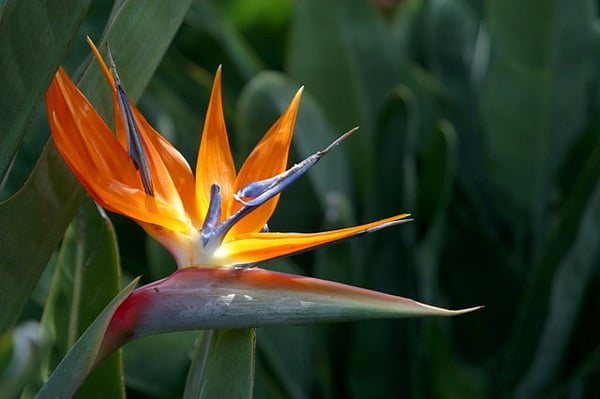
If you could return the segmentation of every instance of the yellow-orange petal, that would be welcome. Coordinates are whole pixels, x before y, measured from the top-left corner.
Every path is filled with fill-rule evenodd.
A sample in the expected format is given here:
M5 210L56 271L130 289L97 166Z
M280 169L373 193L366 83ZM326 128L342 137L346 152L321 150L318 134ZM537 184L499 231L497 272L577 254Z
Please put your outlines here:
M303 89L300 89L293 98L286 111L275 123L255 147L244 163L237 176L234 187L235 192L250 183L275 176L286 170L289 152L293 134L295 122ZM240 234L260 231L268 221L276 207L279 194L259 207L241 220L233 227L228 236L234 237ZM230 197L228 214L232 214L242 206Z
M132 102L127 98L128 104L132 111L140 134L140 138L144 147L155 190L155 195L161 200L170 203L172 207L177 209L181 215L182 221L187 221L189 215L198 226L200 222L197 214L194 185L194 178L187 162L181 154L163 137L151 126ZM115 79L93 42L88 38L88 42L99 65L112 91L114 113L117 138L122 148L127 150L128 146L124 115L119 102Z
M128 162L128 157L106 126L109 135L100 133L103 130L83 130L89 133L99 133L89 136L79 134L79 129L87 127L85 123L78 125L73 123L68 114L53 111L49 119L53 137L59 151L70 168L95 201L108 210L125 215L135 220L158 225L168 229L185 233L190 233L190 226L182 220L179 212L170 204L150 196L145 193L133 164L127 162L114 169L105 166L115 164L111 160L118 158ZM47 108L52 109L57 103L51 99L55 93L50 93ZM63 121L72 128L67 131L63 126ZM103 136L109 140L104 141L97 139ZM113 143L106 147L106 142Z
M407 221L408 214L400 214L392 217L362 225L331 231L315 233L252 233L242 234L227 242L223 243L219 249L214 253L215 262L221 261L223 265L254 263L268 260L293 254L347 238L358 234L365 233Z
M118 95L115 87L115 79L99 51L90 37L87 37L87 42L90 47L95 58L104 76L108 83L112 93L113 113L115 124L116 135L119 142L123 149L127 150L128 146L124 123L124 117L121 109L118 105Z
M219 184L221 193L221 221L228 216L226 206L228 199L233 197L233 185L235 178L235 166L231 152L226 129L222 105L221 80L221 66L216 73L204 124L196 168L196 194L199 211L204 218L209 207L211 187L214 183Z
M59 151L72 170L86 187L95 185L95 177L99 174L111 179L117 180L133 188L141 188L141 182L137 177L134 166L127 154L120 146L112 132L84 96L71 81L65 71L61 68L57 72L46 93L46 106L53 138Z
M151 146L160 157L164 166L168 171L170 178L187 214L192 220L195 226L201 226L204 215L198 212L195 189L195 180L189 165L181 153L167 140L155 130L146 120L137 108L131 104L135 117L138 122L140 130L145 137L144 140L145 144Z
M140 133L142 143L146 151L149 167L155 190L155 196L168 203L174 208L178 209L182 219L188 223L192 223L191 219L195 219L196 210L194 186L194 179L191 170L182 155L152 127L134 106L131 104L134 113L134 117Z

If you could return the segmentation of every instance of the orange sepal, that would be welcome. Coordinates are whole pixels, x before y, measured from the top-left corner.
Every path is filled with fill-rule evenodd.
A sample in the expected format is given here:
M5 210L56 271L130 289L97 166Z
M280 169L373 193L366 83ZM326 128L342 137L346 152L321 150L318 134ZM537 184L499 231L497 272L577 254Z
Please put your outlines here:
M155 200L144 192L138 173L128 155L118 142L115 136L85 97L72 82L61 67L50 85L46 95L46 104L52 136L58 150L67 164L93 198L106 209L123 214L134 219L185 232L189 229L179 218L179 214L170 204Z
M226 210L229 199L233 197L233 185L235 178L235 166L231 152L226 129L222 105L221 80L221 68L219 67L216 73L203 129L196 168L196 193L198 204L198 209L203 219L208 210L210 199L211 185L215 183L220 185L222 210L221 220L227 218Z
M225 264L239 264L254 263L290 255L337 241L359 234L368 232L394 224L406 221L409 214L402 214L374 222L332 231L313 233L253 233L241 234L230 241L223 243L215 254L215 259L221 261Z
M285 113L279 118L255 147L241 168L234 184L234 188L236 192L247 184L273 177L285 171L287 167L288 156L294 130L294 127L302 93L301 88L293 98ZM276 208L279 194L263 204L236 224L229 233L229 237L235 237L239 234L243 233L260 231L267 222ZM231 197L229 209L230 215L240 208L241 204L237 203Z
M199 223L196 207L194 184L194 178L188 163L175 147L157 132L147 121L134 103L127 99L129 106L133 112L141 137L142 141L147 153L151 175L155 181L156 195L161 199L170 203L178 209L184 220L186 210L195 221ZM88 43L112 91L114 115L117 135L117 139L123 149L127 152L127 139L125 131L124 118L118 99L118 95L114 77L93 42L88 38Z

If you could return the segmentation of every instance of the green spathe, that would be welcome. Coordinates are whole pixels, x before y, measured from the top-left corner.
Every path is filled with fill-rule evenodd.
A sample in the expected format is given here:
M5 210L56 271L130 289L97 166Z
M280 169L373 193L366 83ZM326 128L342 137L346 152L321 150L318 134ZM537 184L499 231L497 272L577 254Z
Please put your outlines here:
M275 325L286 325L382 318L395 318L415 316L449 316L474 311L480 307L457 310L449 310L420 303L409 299L319 279L270 271L259 268L209 268L191 267L177 271L165 279L146 285L136 290L119 306L109 326L102 352L106 354L130 339L168 331L214 329L229 329Z

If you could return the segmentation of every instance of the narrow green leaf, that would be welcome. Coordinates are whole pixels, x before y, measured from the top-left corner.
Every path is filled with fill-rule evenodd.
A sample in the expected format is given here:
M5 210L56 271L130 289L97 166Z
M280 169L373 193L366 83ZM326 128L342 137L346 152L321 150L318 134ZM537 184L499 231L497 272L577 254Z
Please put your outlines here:
M247 329L206 331L202 333L192 358L192 362L186 384L183 399L214 398L251 398L253 393L255 346L255 329Z
M44 309L42 324L52 339L53 343L52 351L44 362L43 379L47 377L94 319L119 291L120 285L120 273L116 235L110 222L90 199L83 203L78 215L71 224L64 237L57 263L48 300ZM103 363L99 371L95 372L83 389L82 397L108 397L115 398L124 397L124 388L122 384L120 352ZM29 391L34 392L42 385L30 385Z
M55 246L57 245L83 196L83 192L52 144L45 147L45 149L24 188L5 202L0 203L0 224L8 227L2 230L0 242L0 250L3 254L3 261L0 265L0 296L3 302L3 310L0 314L0 331L4 331L15 322L32 291Z
M174 397L180 398L183 393L183 388L190 365L190 356L199 332L194 331L185 331L148 336L131 342L123 347L123 354L125 373L125 378L128 388L150 397Z
M51 139L46 146L29 180L17 194L0 204L0 225L9 227L3 230L0 242L0 251L3 255L3 262L0 266L0 297L3 301L4 310L0 314L0 331L4 331L15 322L50 256L73 216L83 196L83 190L59 156ZM165 4L161 3L130 1L118 2L103 39L110 41L123 83L132 99L138 99L179 26L190 4L189 0ZM98 68L89 67L78 85L106 116L110 114L107 104L111 101L106 88L100 90L103 84Z
M96 41L103 53L105 44L110 43L111 52L118 67L121 81L129 97L133 99L138 99L144 90L182 22L192 0L186 0L168 4L144 3L132 0L125 0L116 3L109 21L101 39ZM110 115L110 97L106 96L98 97L98 92L108 92L105 81L96 65L96 61L90 57L88 64L84 69L83 76L90 81L83 85L82 90L95 105L102 104L105 117ZM132 24L132 19L138 23Z
M588 86L591 78L594 49L595 3L590 0L574 2L567 0L536 0L525 3L518 0L495 0L485 3L486 22L490 33L492 55L482 100L483 127L486 137L486 155L490 179L498 189L499 207L505 217L512 220L516 229L527 229L533 232L534 256L539 248L546 226L546 202L551 192L552 179L577 135L584 126L588 103Z
M133 290L137 284L139 279L135 279L122 290L99 315L79 339L62 360L50 376L50 377L35 397L39 399L50 398L69 398L73 396L94 367L97 355L105 333L109 323L115 311L118 307L128 296Z
M476 42L480 29L479 24L472 10L461 0L435 0L426 3L423 27L424 50L429 69L445 89L443 94L446 98L461 103L468 103L469 97L473 94L471 90L473 76L471 75Z
M295 3L292 25L291 38L286 68L294 79L303 83L323 107L336 129L347 129L349 124L356 125L360 124L366 131L367 137L373 134L375 111L381 107L397 76L391 52L387 45L386 30L383 19L378 15L372 4L364 0L340 0L328 1L326 5L316 0L310 0Z
M257 350L258 356L256 389L259 385L259 374L262 370L264 375L268 374L271 378L269 382L275 385L282 392L281 397L299 399L311 397L311 391L307 388L313 385L316 380L316 371L315 369L317 336L314 326L292 326L290 327L283 327L259 329L257 333Z
M553 280L549 298L548 311L531 365L517 388L516 398L530 398L540 396L544 389L553 384L565 360L565 354L577 321L589 283L594 273L598 273L598 266L600 258L600 195L600 183L598 183L585 208L573 245L569 251L562 259L558 266Z
M441 320L424 320L422 324L428 325L426 334L420 334L418 343L427 348L418 360L422 363L422 377L417 379L423 383L419 391L430 397L439 398L483 398L489 396L483 379L484 375L480 368L472 367L461 359L457 352L458 347L454 345L451 334Z
M418 184L417 177L417 149L419 138L422 130L434 131L434 126L430 126L426 120L429 115L423 115L427 106L421 103L421 100L415 91L410 87L402 85L395 88L393 93L379 117L377 128L380 138L377 148L378 158L376 162L376 169L379 173L373 177L377 182L377 190L374 196L374 208L385 214L392 214L400 212L414 212L417 207ZM398 183L388 184L391 179Z
M361 126L361 132L347 144L353 170L353 176L357 176L358 192L366 203L374 191L371 181L376 154L373 147L377 133L375 129L378 115L400 78L401 66L393 52L395 48L383 19L377 12L372 2L364 0L331 0L326 3L316 0L295 2L290 38L289 52L286 62L286 70L294 80L306 85L306 92L312 94L323 110L335 130L344 131L355 126Z
M572 171L571 176L575 176L571 188L567 194L558 214L557 222L544 243L539 260L535 265L531 279L531 284L524 294L507 353L506 361L510 361L512 371L507 377L515 384L522 378L532 360L533 354L531 348L535 347L542 332L550 301L553 282L556 278L561 262L566 262L571 252L579 244L575 238L581 237L580 232L586 222L586 213L594 194L598 189L598 177L600 173L600 148L598 144L597 123L592 123L586 133L580 136L579 141L590 144L589 137L592 137L591 146L583 148L574 146L582 151L570 157L575 165L580 165L579 169L566 164L565 169ZM507 382L507 386L512 385Z
M249 80L264 68L261 61L248 44L242 35L232 26L230 21L222 16L211 1L194 1L186 18L186 22L192 26L198 31L207 33L217 42L230 59L236 68L245 80Z
M49 371L55 367L93 320L119 291L119 263L115 232L109 220L101 214L94 203L88 199L82 203L78 214L68 228L63 239L48 300L45 307L42 322L46 330L52 333L54 344L53 352L48 365Z
M447 121L441 121L432 139L423 163L423 170L419 177L419 207L417 211L419 222L423 224L424 236L419 242L415 256L415 269L419 278L419 295L427 301L437 301L437 273L446 230L446 220L448 207L451 199L454 182L456 175L458 152L455 132L453 126Z
M0 94L0 181L6 176L7 170L30 123L57 68L65 56L73 37L83 21L91 4L91 0L52 0L48 1L38 0L24 2L19 0L7 0L0 9L0 71L0 86L2 90Z

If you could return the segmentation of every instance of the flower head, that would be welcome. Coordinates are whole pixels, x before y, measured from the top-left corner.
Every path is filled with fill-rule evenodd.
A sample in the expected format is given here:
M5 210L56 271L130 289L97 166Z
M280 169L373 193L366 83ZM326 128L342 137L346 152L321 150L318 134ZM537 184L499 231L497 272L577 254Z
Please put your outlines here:
M302 89L293 98L287 109L254 148L240 169L236 172L225 125L221 95L221 69L217 70L202 134L195 175L182 155L148 123L124 92L113 61L108 68L93 43L88 39L112 92L115 126L115 133L111 130L62 69L58 71L47 92L47 109L53 138L63 158L95 201L105 208L132 218L172 253L180 268L195 266L230 266L251 265L406 221L407 213L364 225L334 231L315 233L286 233L268 232L266 225L276 206L281 191L303 174L323 156L353 132L348 132L326 148L287 169L288 156Z
M93 199L105 208L132 218L173 254L180 269L165 278L134 290L132 284L113 300L59 365L40 393L64 388L62 376L76 370L70 389L81 383L93 366L129 340L150 334L193 329L230 329L263 326L413 316L450 316L472 311L479 307L454 311L427 305L408 299L308 277L283 274L247 266L407 221L407 213L359 226L321 233L270 233L265 226L276 206L281 192L350 135L354 130L343 135L325 148L287 169L288 154L302 90L295 95L287 109L262 138L237 173L230 150L221 101L220 68L216 74L202 135L195 174L181 154L147 122L125 93L111 57L110 69L103 61L96 47L88 40L112 92L115 125L114 133L69 78L63 69L59 69L47 92L47 111L53 138L61 155ZM87 362L82 369L81 358Z

